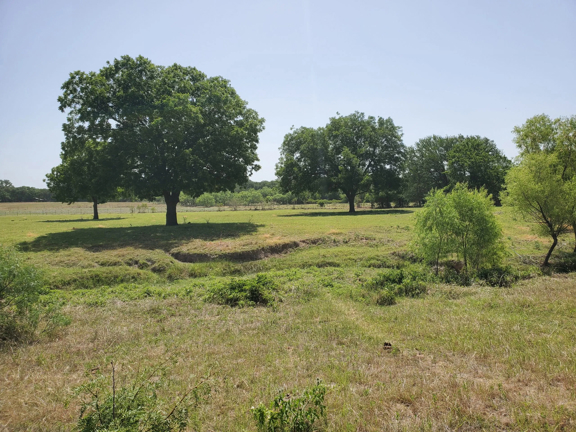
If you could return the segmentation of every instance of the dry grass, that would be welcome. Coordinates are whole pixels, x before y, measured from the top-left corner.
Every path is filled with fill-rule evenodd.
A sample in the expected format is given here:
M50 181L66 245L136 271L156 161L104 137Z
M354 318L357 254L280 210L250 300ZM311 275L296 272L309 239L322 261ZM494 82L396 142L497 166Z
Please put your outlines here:
M200 411L202 430L226 431L255 430L248 409L257 403L270 400L278 387L308 387L318 376L328 384L328 430L574 430L576 426L576 352L573 319L576 308L576 281L571 278L534 280L508 291L483 288L437 287L434 295L418 300L404 300L391 309L368 306L329 291L316 289L314 297L305 301L296 293L276 308L235 309L206 305L197 300L148 300L128 303L110 300L105 308L69 307L75 324L55 340L9 349L0 354L0 414L0 426L9 431L69 430L78 415L78 404L73 399L67 408L73 386L83 383L85 369L105 365L112 359L131 368L158 363L170 355L179 359L173 371L182 388L210 370L213 375L211 399ZM457 289L467 294L453 301L441 293ZM383 349L384 342L392 342L393 350Z

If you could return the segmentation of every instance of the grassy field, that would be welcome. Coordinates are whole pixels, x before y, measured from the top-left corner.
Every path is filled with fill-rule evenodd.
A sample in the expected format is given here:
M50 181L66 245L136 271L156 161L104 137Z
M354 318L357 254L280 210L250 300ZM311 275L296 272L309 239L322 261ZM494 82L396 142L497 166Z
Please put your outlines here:
M429 281L427 295L420 298L400 298L395 306L377 306L366 294L365 283L385 268L411 266L409 248L417 209L366 210L350 215L339 209L289 209L180 213L178 227L164 227L164 213L106 213L99 222L61 213L0 216L0 244L14 246L23 251L28 262L43 268L53 292L49 296L62 300L73 323L58 335L29 344L4 347L0 352L0 430L16 431L72 430L79 414L79 400L73 396L73 389L87 380L86 372L96 368L109 374L112 359L124 373L171 359L172 382L165 397L175 397L207 374L212 394L193 416L190 430L215 431L255 431L249 407L272 400L279 388L304 389L320 378L328 386L326 431L427 430L576 430L576 278L569 273L540 276L533 266L541 262L551 241L534 235L530 225L501 208L496 209L510 253L507 260L516 270L535 275L509 288L494 288L477 283L465 287ZM236 308L212 304L206 300L210 290L235 278L251 278L258 273L267 273L278 285L274 306ZM573 248L573 234L562 238L556 261Z

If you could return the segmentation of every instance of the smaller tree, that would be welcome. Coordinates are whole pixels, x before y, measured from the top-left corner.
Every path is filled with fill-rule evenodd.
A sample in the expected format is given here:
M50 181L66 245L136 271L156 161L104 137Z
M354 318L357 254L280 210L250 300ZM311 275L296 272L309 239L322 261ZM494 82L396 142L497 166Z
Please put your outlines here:
M574 219L576 211L576 182L574 178L565 181L563 177L565 167L563 162L553 153L540 153L526 154L518 166L512 168L506 178L507 193L504 198L505 204L515 207L525 218L536 223L538 231L544 235L549 235L553 240L543 263L544 267L548 266L551 255L558 243L558 237L568 231Z
M442 190L433 190L426 196L426 203L422 211L417 214L416 224L417 244L418 248L426 261L435 262L436 274L438 274L439 264L440 259L453 251L454 240L452 234L455 215L454 209L450 204L447 194Z
M103 204L117 195L121 179L121 169L119 165L119 158L114 157L106 143L101 143L90 140L80 143L70 140L62 143L63 151L61 155L62 163L53 169L46 177L46 183L56 200L70 204L86 198L93 203L93 220L99 220L98 204Z
M485 189L469 189L463 184L457 184L449 195L449 201L454 211L455 216L452 226L456 254L463 259L465 268L470 265L477 270L481 267L497 265L501 260L503 252L502 230L493 213L494 204L492 198Z
M447 194L440 190L433 190L426 198L426 203L422 211L417 215L416 232L416 246L420 253L425 259L435 262L437 270L442 258L455 254L463 261L466 272L470 266L477 270L483 267L492 266L499 264L503 254L502 231L493 213L493 203L491 197L484 189L478 190L469 190L464 184L457 184L451 192Z
M521 156L539 153L556 154L558 163L561 165L561 177L563 181L573 181L576 175L576 116L564 117L553 119L544 114L540 114L529 119L521 126L515 127L513 131L515 135L514 140L521 152ZM576 236L576 213L570 223ZM573 251L576 253L576 243Z

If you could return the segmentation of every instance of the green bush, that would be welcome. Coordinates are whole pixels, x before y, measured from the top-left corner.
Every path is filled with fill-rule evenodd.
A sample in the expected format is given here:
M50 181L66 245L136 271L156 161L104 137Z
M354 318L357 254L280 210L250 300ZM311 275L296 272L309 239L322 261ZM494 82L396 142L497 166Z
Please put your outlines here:
M375 300L376 304L383 305L390 305L395 304L395 297L408 297L415 298L424 295L427 291L427 287L426 282L432 278L421 269L415 266L408 266L401 269L387 269L379 273L365 284L365 287L372 291L378 291Z
M468 273L470 269L476 270L500 265L504 255L504 245L502 241L502 230L493 212L494 207L491 196L487 194L486 190L469 190L466 185L460 183L455 185L452 191L446 194L443 190L433 190L427 195L425 207L416 215L416 223L415 227L416 237L414 245L419 254L428 261L435 264L438 273L440 261L455 254L464 263L464 273Z
M271 277L265 274L258 274L255 278L249 279L231 279L228 283L217 285L209 289L206 298L209 302L236 307L241 307L262 305L265 306L273 304L275 299L274 293L277 289L275 282Z
M409 297L414 298L419 297L427 293L427 286L424 282L417 280L409 279L405 279L402 283L397 285L392 288L392 293L397 296L402 297Z
M147 369L136 375L131 384L118 388L113 365L111 376L106 376L100 372L87 383L79 387L75 391L76 395L84 399L81 405L80 416L76 428L77 432L123 432L136 431L171 432L187 430L190 412L206 399L210 392L210 387L206 381L201 381L185 393L177 398L177 402L168 403L160 398L159 393L167 387L167 370L162 367L153 370Z
M380 306L390 306L396 304L396 297L392 292L385 290L380 293L377 294L375 301L376 304Z
M311 432L318 429L314 424L319 420L326 420L326 407L324 401L327 387L319 379L315 385L305 390L299 397L281 390L271 403L269 409L263 404L251 409L252 413L257 424L258 431L263 432Z
M41 295L47 292L43 285L43 279L41 274L34 266L25 265L21 257L17 252L10 248L0 247L0 341L27 339L35 335L37 331L44 333L50 333L60 326L65 325L69 322L67 318L60 314L58 303L41 302Z
M380 272L366 284L367 288L374 289L387 289L391 285L401 284L404 278L404 273L402 269L387 269L387 270Z
M494 287L510 287L515 283L523 279L528 279L542 273L537 269L521 271L515 270L510 266L504 266L502 267L495 267L487 269L482 269L477 272L476 276L479 280L483 281L488 285Z

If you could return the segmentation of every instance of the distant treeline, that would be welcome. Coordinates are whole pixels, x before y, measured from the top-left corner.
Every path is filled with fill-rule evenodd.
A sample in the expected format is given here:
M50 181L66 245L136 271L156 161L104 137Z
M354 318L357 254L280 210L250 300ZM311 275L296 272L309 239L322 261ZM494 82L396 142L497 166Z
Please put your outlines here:
M49 201L53 201L51 192L47 189L42 189L25 186L16 187L8 180L0 180L0 202L26 202Z
M336 191L331 192L323 191L314 193L308 192L301 193L297 195L290 192L286 193L282 192L278 181L250 181L245 185L236 187L234 191L225 191L213 193L204 193L200 197L194 198L182 193L180 200L180 204L184 206L200 206L204 207L227 206L231 207L257 205L266 203L282 205L291 204L314 204L320 202L346 202L346 197L342 194ZM158 197L157 202L163 202L163 197Z

